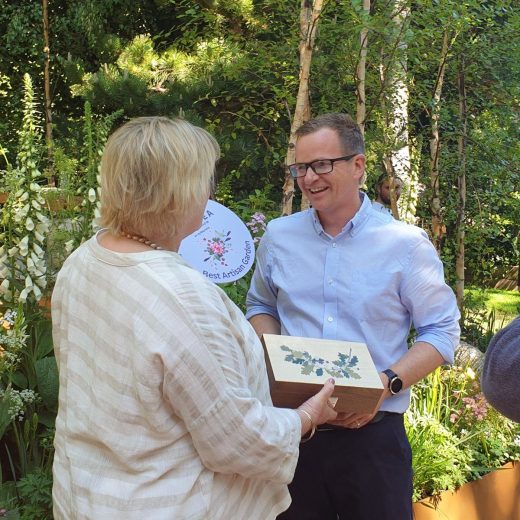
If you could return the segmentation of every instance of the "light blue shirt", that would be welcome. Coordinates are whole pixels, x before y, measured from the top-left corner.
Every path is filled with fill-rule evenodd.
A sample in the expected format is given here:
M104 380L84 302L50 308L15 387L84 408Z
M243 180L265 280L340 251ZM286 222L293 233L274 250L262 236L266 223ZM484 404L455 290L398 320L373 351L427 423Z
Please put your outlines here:
M354 217L336 237L325 234L315 211L311 209L271 221L262 239L257 253L255 270L247 297L247 318L260 314L269 314L281 322L281 334L287 335L362 342L367 344L378 371L388 368L405 354L408 348L407 338L413 322L416 333L415 340L427 342L435 347L447 363L453 362L454 351L459 341L460 331L458 320L460 316L453 291L444 281L443 265L425 232L419 228L397 221L386 214L374 210L367 196L361 192L362 205ZM409 405L410 391L406 390L386 400L380 409L403 413Z
M376 201L372 201L372 207L374 210L392 215L392 210L384 205Z

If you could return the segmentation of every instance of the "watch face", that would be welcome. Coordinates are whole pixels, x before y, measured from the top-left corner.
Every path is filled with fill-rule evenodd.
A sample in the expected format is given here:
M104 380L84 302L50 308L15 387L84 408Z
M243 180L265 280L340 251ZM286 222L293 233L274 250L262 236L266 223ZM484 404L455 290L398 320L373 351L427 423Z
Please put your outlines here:
M391 380L390 385L390 389L393 394L396 394L402 390L403 384L402 380L398 377L396 376Z

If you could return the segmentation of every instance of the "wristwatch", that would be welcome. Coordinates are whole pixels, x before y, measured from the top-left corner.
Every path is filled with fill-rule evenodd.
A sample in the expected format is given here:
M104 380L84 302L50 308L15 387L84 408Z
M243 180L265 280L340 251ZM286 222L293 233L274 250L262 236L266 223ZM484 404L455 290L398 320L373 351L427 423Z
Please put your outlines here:
M403 381L395 372L390 369L388 369L381 371L386 374L389 380L388 383L388 388L391 394L394 395L398 394L402 390L403 386Z

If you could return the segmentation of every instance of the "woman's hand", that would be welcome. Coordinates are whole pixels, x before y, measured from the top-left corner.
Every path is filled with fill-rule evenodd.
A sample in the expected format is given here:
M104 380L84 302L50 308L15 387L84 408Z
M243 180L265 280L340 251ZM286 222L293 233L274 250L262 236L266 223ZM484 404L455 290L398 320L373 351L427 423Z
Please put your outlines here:
M330 399L334 390L334 380L329 378L320 391L301 405L297 410L302 420L302 434L306 433L310 430L321 424L332 421L337 417L337 413L334 409L332 402ZM312 425L308 423L312 421Z

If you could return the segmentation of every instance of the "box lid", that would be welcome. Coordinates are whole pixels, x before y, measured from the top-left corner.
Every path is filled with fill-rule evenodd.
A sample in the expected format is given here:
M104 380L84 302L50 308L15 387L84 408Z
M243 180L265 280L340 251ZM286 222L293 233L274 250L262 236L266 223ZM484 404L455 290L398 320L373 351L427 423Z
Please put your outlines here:
M263 334L262 341L264 347L273 403L277 406L296 407L320 390L325 381L331 377L335 379L335 390L333 395L338 398L335 410L342 412L374 413L384 390L381 380L365 343L267 334Z

